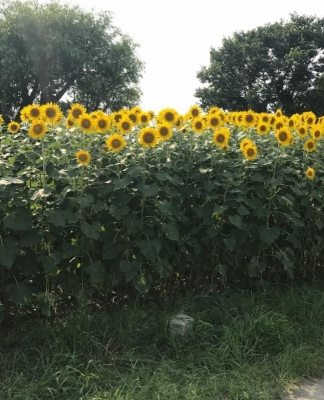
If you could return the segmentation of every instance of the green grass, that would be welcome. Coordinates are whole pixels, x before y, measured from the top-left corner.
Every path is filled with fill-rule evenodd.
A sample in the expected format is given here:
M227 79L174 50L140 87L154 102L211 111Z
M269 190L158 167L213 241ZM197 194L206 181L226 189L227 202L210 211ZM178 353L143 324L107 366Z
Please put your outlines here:
M309 286L299 289L272 289L256 294L214 294L207 296L188 297L171 306L157 308L152 305L144 307L136 305L107 314L78 312L50 323L40 320L21 323L11 330L5 330L0 333L0 400L45 400L49 399L68 400L162 400L253 399L257 400L277 399L289 384L295 383L304 377L321 374L324 370L324 289ZM195 325L193 333L186 342L173 338L169 330L169 319L181 310L195 318Z

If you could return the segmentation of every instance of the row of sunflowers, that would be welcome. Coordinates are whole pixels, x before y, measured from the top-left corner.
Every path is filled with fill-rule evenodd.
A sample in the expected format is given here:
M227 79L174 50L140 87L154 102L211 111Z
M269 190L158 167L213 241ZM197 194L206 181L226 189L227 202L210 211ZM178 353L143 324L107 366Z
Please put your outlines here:
M41 140L48 131L59 125L64 125L70 131L77 129L86 134L109 134L106 140L106 146L109 151L117 153L124 149L132 133L138 134L138 143L145 148L154 148L161 142L169 141L174 134L186 134L190 132L197 134L211 133L211 139L215 146L225 151L230 148L230 136L238 130L249 132L262 136L272 134L279 145L286 147L291 146L298 140L302 145L305 152L310 153L316 150L318 141L322 140L324 133L324 115L318 118L311 111L286 117L279 108L274 114L264 113L257 113L251 110L243 112L225 112L217 107L210 108L207 113L203 113L199 106L193 104L185 115L181 115L175 110L171 108L165 108L155 115L153 111L144 111L138 106L131 109L124 109L108 114L100 110L88 113L85 107L77 103L72 105L65 118L58 104L48 103L44 105L33 104L25 107L20 112L21 123L13 120L4 128L4 120L0 114L0 126L13 134L17 133L23 128L27 129L29 136L36 140ZM252 161L258 157L258 147L254 139L250 137L245 137L239 142L239 147L245 159ZM84 166L89 165L91 158L91 153L82 149L76 153L77 161ZM310 179L314 179L315 173L314 168L308 168L305 175Z

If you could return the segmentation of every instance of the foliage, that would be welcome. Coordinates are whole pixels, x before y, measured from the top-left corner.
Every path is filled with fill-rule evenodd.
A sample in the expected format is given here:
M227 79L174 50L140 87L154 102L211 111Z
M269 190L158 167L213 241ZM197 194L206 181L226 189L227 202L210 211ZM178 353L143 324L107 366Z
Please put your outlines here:
M184 399L197 400L235 400L239 399L258 400L279 399L288 386L298 383L304 378L314 374L321 376L323 372L323 323L324 296L322 287L311 286L299 288L270 288L260 293L221 293L215 291L181 299L171 306L167 304L170 299L162 298L160 308L148 301L146 305L131 302L128 306L100 313L89 310L62 316L51 322L40 320L17 323L14 329L0 332L0 391L2 400L50 399L57 398L64 400L96 400L153 399L176 400ZM195 321L193 334L184 342L172 337L169 326L170 318L181 310L193 317Z
M75 6L63 5L55 1L45 4L39 4L34 1L23 2L19 1L2 0L0 12L0 50L1 54L0 73L0 108L7 118L14 118L23 107L35 101L42 103L52 102L81 101L89 107L107 110L115 110L125 106L131 106L138 103L140 91L137 85L141 76L143 65L136 55L136 46L130 38L119 31L112 23L112 19L109 13L94 14L86 12Z
M227 113L213 108L208 115L200 114L200 121L223 120L220 129L205 128L202 134L195 133L197 118L179 115L172 109L162 110L153 120L141 125L141 117L149 115L137 107L107 116L101 112L88 114L84 111L68 130L60 119L56 124L46 124L48 132L39 141L30 130L37 122L23 121L20 133L12 134L4 127L1 137L0 206L2 217L0 228L0 264L2 268L2 298L8 311L11 301L17 305L39 304L39 298L46 313L50 313L54 294L74 295L81 304L88 301L93 290L100 289L109 294L118 288L122 291L135 289L144 294L157 284L163 288L168 279L182 282L188 278L194 287L196 280L221 278L224 282L285 281L321 274L324 245L322 235L324 225L323 202L323 140L323 118L316 119L311 112L294 117L295 130L275 129L278 121L285 126L292 122L277 112L277 116L251 113ZM92 120L109 121L108 134L87 133ZM174 124L167 125L172 133L168 140L162 140L161 124L172 117ZM266 134L257 134L262 119L273 120ZM46 111L56 111L51 104L40 109L46 123ZM306 126L306 136L300 137L297 133L300 126ZM316 152L305 148L306 143L316 144ZM131 132L122 136L120 132L130 126ZM79 107L74 104L66 119ZM27 116L37 106L26 109ZM313 171L311 176L305 175L310 167Z
M224 39L222 47L217 50L212 48L210 54L210 66L202 68L198 75L199 80L208 86L196 90L196 96L205 110L215 105L228 110L244 110L251 108L259 112L263 111L272 112L279 107L288 115L299 113L312 109L316 114L324 114L324 108L322 100L324 93L323 79L324 65L323 51L324 47L324 19L293 14L289 22L280 22L266 25L247 32L236 32L233 37Z

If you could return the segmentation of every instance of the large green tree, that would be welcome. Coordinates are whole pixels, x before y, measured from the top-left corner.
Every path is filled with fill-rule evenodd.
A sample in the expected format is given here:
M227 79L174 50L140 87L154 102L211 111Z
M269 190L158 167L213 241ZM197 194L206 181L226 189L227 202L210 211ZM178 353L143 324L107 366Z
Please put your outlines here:
M23 1L1 0L0 8L0 113L10 119L18 115L21 108L36 101L42 104L48 102L59 102L63 105L71 101L80 101L91 109L99 108L109 111L132 106L138 102L141 94L138 85L143 69L143 64L136 55L136 44L113 25L110 13L94 14L73 6L63 5L55 1L47 4L40 4L36 1Z
M224 39L222 46L217 50L212 48L210 54L210 65L201 69L196 77L206 86L196 90L195 96L200 100L200 104L204 110L215 105L228 110L245 110L251 108L259 112L264 111L273 112L278 106L288 115L298 112L311 110L320 115L324 114L324 19L313 17L292 14L289 21L269 24L247 32L237 32L230 38Z

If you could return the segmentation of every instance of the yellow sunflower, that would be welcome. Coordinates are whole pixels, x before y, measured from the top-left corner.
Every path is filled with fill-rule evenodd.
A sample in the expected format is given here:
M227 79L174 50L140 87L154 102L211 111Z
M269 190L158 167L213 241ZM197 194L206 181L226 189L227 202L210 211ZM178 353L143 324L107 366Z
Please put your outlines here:
M8 131L12 133L17 133L20 129L20 124L16 122L13 121L8 124Z
M314 140L318 140L322 139L323 135L324 135L323 126L318 124L312 126L311 131L310 133Z
M62 113L58 105L53 103L45 103L47 104L41 106L41 117L45 122L54 124L58 123L61 119L62 117Z
M310 127L316 122L316 117L314 113L312 112L304 112L301 117L305 124Z
M131 132L134 126L134 123L127 117L129 116L123 116L119 121L117 124L119 132L122 134L127 134Z
M80 116L76 121L83 132L84 133L92 133L95 129L93 124L93 120L89 114L85 113L84 113L80 115Z
M128 114L128 118L132 121L133 125L138 125L136 124L140 123L139 118L139 113L134 112L131 110Z
M74 121L78 120L81 115L86 114L86 108L80 104L78 103L74 103L76 104L72 104L70 109L69 112L70 118Z
M191 106L187 113L185 115L185 119L188 120L197 118L201 114L201 110L199 106L195 105L194 105L192 106Z
M278 131L284 128L286 120L282 117L279 118L276 118L274 123L273 126L276 131Z
M150 110L146 112L150 115L151 119L152 120L155 116L155 115L154 111Z
M313 168L309 168L305 171L307 172L305 173L307 178L311 180L313 180L315 176L315 170Z
M221 127L223 124L223 122L219 114L218 113L214 113L212 114L208 114L207 117L207 126L212 129L214 130Z
M267 113L260 113L259 118L259 123L270 124L271 119L271 115L270 115Z
M141 107L137 106L134 107L130 110L132 113L141 114L143 111Z
M69 118L66 118L65 122L65 126L69 129L73 128L74 124L73 120L72 119L68 117Z
M28 121L29 120L28 113L27 115L28 107L30 106L25 106L25 108L24 106L20 112L20 118L22 122Z
M266 134L268 134L270 128L269 123L259 122L259 124L257 126L257 133L261 135Z
M78 163L85 166L89 165L89 164L91 160L91 156L89 152L87 151L85 151L81 150L83 151L79 151L75 153L77 160Z
M123 118L124 114L123 112L114 112L113 114L112 112L111 118L112 116L112 121L116 126L119 123L122 118Z
M219 147L223 148L228 146L229 136L230 138L230 133L229 129L225 128L221 128L221 129L215 131L212 140L215 145Z
M289 130L285 129L281 129L276 131L276 136L277 140L281 145L286 146L290 146L293 142L293 136L291 132Z
M308 129L306 125L301 125L297 127L297 132L298 136L304 138L302 137L306 137L308 133Z
M44 136L47 131L47 129L44 121L39 119L40 120L33 120L33 121L28 131L29 136L30 136L35 139L40 139Z
M157 127L156 130L158 134L160 139L163 140L169 140L172 136L173 133L172 132L170 125L166 124L162 124Z
M179 116L174 125L176 128L180 129L182 126L184 121L184 117L180 115Z
M97 115L97 117L93 122L94 128L95 126L95 131L99 133L103 133L108 132L111 126L111 121L109 117L105 114L103 112L103 116L102 114Z
M304 147L307 152L311 152L315 151L317 146L315 141L313 139L309 139L305 141Z
M142 146L146 148L151 147L155 147L158 142L159 136L158 132L155 129L147 127L141 130L139 134L139 142Z
M258 150L256 146L252 145L248 145L244 148L243 152L245 159L250 160L255 160L258 154Z
M197 117L192 120L191 125L194 132L198 133L202 133L205 129L206 124L203 118L201 117Z
M246 148L244 147L251 146L255 146L254 142L251 140L247 138L243 139L240 143L240 150L242 151Z
M4 122L4 120L1 113L0 116L0 124L1 126Z
M247 127L252 127L256 125L257 121L257 117L256 113L251 110L247 110L249 111L243 113L243 125Z
M151 120L152 119L151 115L147 112L146 112L142 111L144 112L139 113L139 123L143 125L147 125Z
M106 145L109 150L113 152L118 152L120 151L125 147L127 143L125 139L121 135L117 134L112 134L114 135L110 135L106 140Z
M277 109L275 113L275 115L278 119L279 118L283 116L283 113L281 109Z
M175 124L178 118L178 114L177 111L171 108L167 108L162 110L161 110L158 115L157 118L159 120L163 123L165 123L171 125Z
M29 120L33 120L37 119L37 120L41 118L41 108L38 104L34 104L29 106L28 106L26 110L26 113Z
M212 114L219 113L221 111L220 108L219 108L215 106L211 107L208 111L208 114Z

